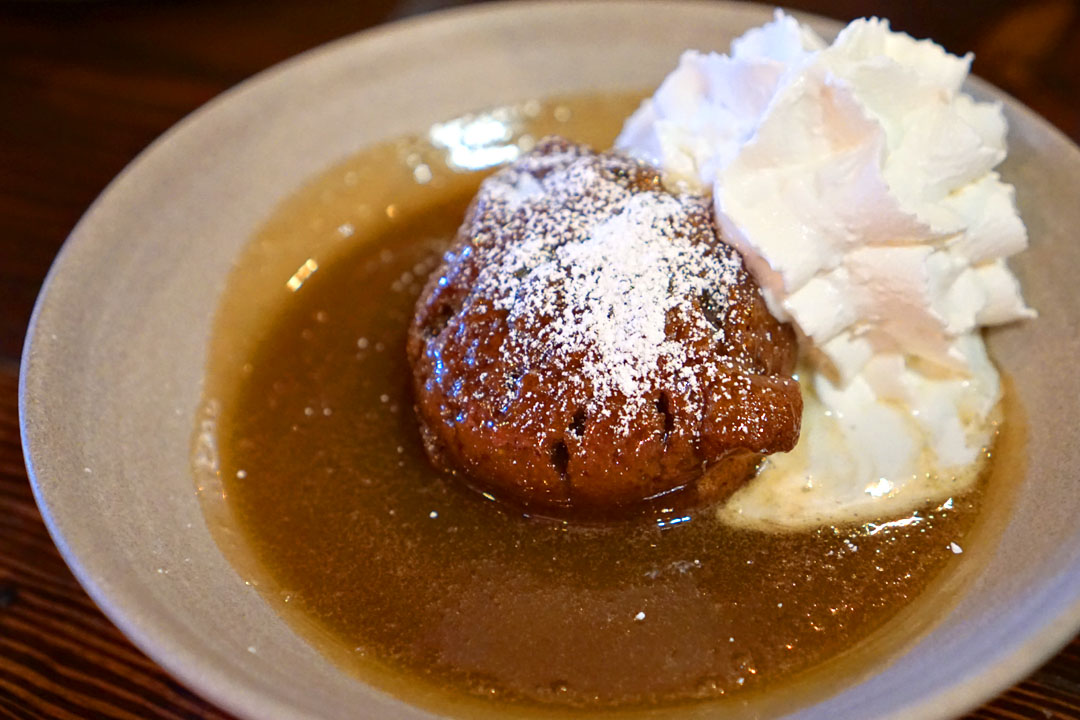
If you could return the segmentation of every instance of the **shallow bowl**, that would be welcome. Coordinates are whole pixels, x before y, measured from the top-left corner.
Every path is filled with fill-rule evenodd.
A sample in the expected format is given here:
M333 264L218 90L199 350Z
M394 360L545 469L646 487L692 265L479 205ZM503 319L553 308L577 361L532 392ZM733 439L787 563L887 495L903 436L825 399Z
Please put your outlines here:
M274 206L314 175L363 147L484 107L556 95L650 89L670 70L684 47L725 50L733 36L770 18L772 9L754 5L682 2L577 2L488 5L396 23L330 44L277 66L208 104L160 138L110 185L75 228L50 272L34 313L22 363L20 410L28 470L48 528L76 576L108 616L144 651L192 689L244 718L414 718L434 716L343 673L296 635L226 561L208 530L194 492L189 451L215 307L235 257ZM993 332L992 351L1011 379L1027 419L1026 470L1003 517L1000 538L970 577L946 590L955 597L901 655L806 699L799 708L744 708L764 716L790 711L795 718L933 718L953 716L993 695L1035 668L1074 634L1080 621L1080 497L1076 491L1080 379L1072 360L1080 354L1080 295L1075 291L1080 255L1074 236L1080 222L1080 150L1041 118L989 85L973 79L970 91L1003 102L1010 125L1011 156L1004 167L1031 233L1032 249L1013 263L1041 319ZM683 711L697 718L713 714L704 706ZM836 25L811 19L827 35Z

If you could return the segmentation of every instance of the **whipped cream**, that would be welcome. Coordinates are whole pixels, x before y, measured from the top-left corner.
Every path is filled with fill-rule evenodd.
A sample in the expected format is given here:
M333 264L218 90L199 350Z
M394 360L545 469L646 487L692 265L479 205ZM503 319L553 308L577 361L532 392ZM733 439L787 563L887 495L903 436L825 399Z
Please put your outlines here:
M1027 247L1027 233L1016 211L1013 189L993 170L1005 157L1006 124L999 104L976 101L961 90L972 58L953 56L935 43L892 32L884 19L856 20L830 44L779 10L773 21L734 40L729 56L688 51L657 91L628 121L615 146L664 168L666 181L680 188L711 193L723 237L737 247L762 287L772 313L798 329L805 366L801 377L807 399L802 440L792 454L771 457L760 475L730 501L725 511L735 521L794 526L863 519L902 511L962 489L973 480L994 434L1001 391L998 374L987 358L979 328L1034 317L1004 259Z

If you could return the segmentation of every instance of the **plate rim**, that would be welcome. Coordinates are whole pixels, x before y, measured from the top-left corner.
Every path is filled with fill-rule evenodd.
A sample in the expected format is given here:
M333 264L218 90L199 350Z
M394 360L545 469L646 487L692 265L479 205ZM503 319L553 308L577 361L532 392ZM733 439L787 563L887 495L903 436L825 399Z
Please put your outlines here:
M174 635L161 630L140 613L135 598L106 588L99 581L100 567L84 564L84 557L66 541L64 521L54 516L49 505L48 479L40 478L34 462L35 448L48 445L47 429L38 427L30 391L36 356L42 352L40 317L58 275L67 274L73 247L93 241L79 231L94 221L100 207L109 202L114 187L134 172L147 158L228 103L242 102L245 95L277 82L299 67L318 62L354 44L386 41L430 26L459 23L480 16L525 16L541 7L604 8L608 11L635 9L661 13L663 6L705 6L703 0L506 0L498 2L448 8L375 26L326 42L275 64L234 85L184 116L137 154L101 191L71 230L48 270L34 305L21 352L18 385L19 430L27 474L40 514L52 539L77 581L111 622L144 654L190 689L222 709L242 717L304 717L304 711L281 698L269 699L233 676L208 674L206 656L192 651ZM1080 577L1072 602L1051 607L1041 628L1001 647L995 656L933 695L880 716L881 720L917 717L946 719L976 707L1021 680L1070 641L1080 627ZM1057 142L1066 144L1080 162L1080 149L1067 135L1014 97L974 75L968 81L973 88L1002 102ZM718 15L739 8L760 10L764 19L771 5L723 0L711 3ZM840 27L839 21L810 13L791 12L800 19Z

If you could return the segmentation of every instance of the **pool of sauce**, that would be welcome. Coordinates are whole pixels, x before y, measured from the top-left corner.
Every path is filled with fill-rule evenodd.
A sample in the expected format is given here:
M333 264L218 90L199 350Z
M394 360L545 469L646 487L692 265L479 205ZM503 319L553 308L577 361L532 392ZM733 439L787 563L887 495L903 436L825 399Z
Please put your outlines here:
M368 667L399 674L424 687L516 706L610 709L666 706L743 695L785 682L860 645L963 557L986 494L982 488L902 517L854 527L777 534L726 527L713 510L656 512L632 520L587 526L531 517L464 488L457 479L434 472L424 454L414 418L404 343L414 303L490 163L508 160L550 131L606 148L639 95L517 105L439 126L426 137L407 138L362 152L316 179L280 207L239 260L222 302L208 370L202 436L211 430L221 491L211 518L253 561L238 567L290 621L363 676Z

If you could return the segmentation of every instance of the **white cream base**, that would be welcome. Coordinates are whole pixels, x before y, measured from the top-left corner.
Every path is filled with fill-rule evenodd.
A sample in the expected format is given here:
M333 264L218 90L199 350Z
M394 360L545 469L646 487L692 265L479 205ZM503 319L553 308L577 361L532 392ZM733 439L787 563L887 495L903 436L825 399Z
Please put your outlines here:
M732 525L770 530L809 528L898 517L930 502L939 502L972 486L983 470L1000 421L1000 380L979 335L971 333L960 342L973 374L969 377L933 377L901 365L885 369L876 380L872 373L859 376L842 391L815 370L801 372L804 397L803 427L799 443L793 451L769 456L757 477L735 494L719 511L721 518Z

